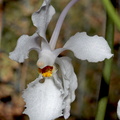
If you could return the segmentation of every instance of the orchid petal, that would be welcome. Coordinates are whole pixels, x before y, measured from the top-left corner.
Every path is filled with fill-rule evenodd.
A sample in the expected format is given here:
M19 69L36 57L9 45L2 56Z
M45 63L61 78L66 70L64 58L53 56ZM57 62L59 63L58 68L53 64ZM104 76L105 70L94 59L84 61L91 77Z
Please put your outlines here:
M28 88L24 90L23 95L22 95L26 103L26 108L24 112L26 114L30 117L30 120L53 120L61 116L62 116L63 103L63 99L61 95L61 93L57 87L55 85L52 79L48 78L46 78L44 83L40 83L37 78L33 83L32 81L32 85L29 85Z
M37 31L39 35L45 39L46 39L46 34L45 36L46 29L49 23L52 18L52 17L55 13L55 8L54 10L53 6L49 5L50 1L51 0L48 0L44 1L40 9L36 12L32 14L32 19L34 26L38 27L37 28Z
M70 114L70 103L74 101L75 97L75 91L77 87L77 78L74 72L73 67L71 63L71 59L67 57L60 57L62 58L58 58L57 57L56 62L59 66L61 70L63 82L63 86L65 94L64 95L64 101L65 103L64 116L66 120L69 116Z
M95 62L102 61L106 58L108 59L112 57L113 55L112 53L111 55L111 50L106 41L103 37L100 37L96 35L91 37L92 36L89 36L84 32L80 33L78 33L71 37L66 43L63 48L65 48L72 51L77 58L83 60L88 60L90 62Z
M35 50L39 52L40 50L39 41L40 43L39 37L36 33L31 36L26 35L22 35L18 40L17 45L14 51L12 52L10 52L9 56L11 59L21 63L21 62L25 62L23 61L28 58L28 53L29 55L30 50Z
M120 99L118 102L117 111L117 115L120 120Z
M61 92L63 95L64 93L64 92L61 79L59 77L56 73L57 72L53 73L53 79L56 86Z

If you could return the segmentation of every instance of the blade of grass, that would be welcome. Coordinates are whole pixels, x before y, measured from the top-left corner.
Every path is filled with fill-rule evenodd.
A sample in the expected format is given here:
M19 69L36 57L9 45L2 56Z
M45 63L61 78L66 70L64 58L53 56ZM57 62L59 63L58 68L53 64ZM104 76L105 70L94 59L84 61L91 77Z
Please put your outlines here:
M101 82L99 97L98 102L98 108L95 120L105 120L105 116L108 100L109 89L110 79L112 67L112 63L113 59L112 57L111 59L107 60L106 59L104 63L103 74ZM107 14L106 23L106 32L105 37L108 43L111 48L111 49L113 53L113 49L114 33L114 24L110 16Z
M119 15L113 6L110 0L102 0L102 2L108 14L113 21L116 26L118 29L119 31L120 29L120 16Z

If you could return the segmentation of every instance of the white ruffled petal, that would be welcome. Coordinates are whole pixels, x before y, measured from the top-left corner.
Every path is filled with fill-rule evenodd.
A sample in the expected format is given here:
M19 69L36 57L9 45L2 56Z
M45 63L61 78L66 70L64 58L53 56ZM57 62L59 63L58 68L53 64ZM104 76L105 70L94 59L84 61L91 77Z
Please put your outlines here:
M120 99L118 102L117 111L117 115L120 120Z
M113 55L112 53L111 55L111 50L108 44L104 38L102 37L96 36L98 35L93 36L89 36L84 32L80 33L77 33L68 40L64 46L64 48L68 49L72 51L73 51L74 55L78 58L82 60L88 60L90 62L95 62L102 61L106 58L108 59L112 57Z
M45 36L46 29L49 23L52 18L52 17L55 13L55 8L54 10L53 6L49 5L50 1L51 0L48 0L44 1L41 8L36 12L32 14L32 19L34 26L38 27L37 28L37 31L39 35L45 39L46 39L46 34Z
M75 91L77 87L78 83L77 82L77 78L75 72L74 74L74 70L73 67L71 63L71 59L67 57L60 57L62 58L58 58L57 57L56 62L59 66L61 71L63 83L64 93L64 101L65 105L64 112L64 118L67 119L69 117L70 113L70 103L74 101L75 97Z
M21 62L25 62L23 61L28 58L28 53L29 55L30 50L36 50L38 53L40 50L40 45L39 47L40 42L40 38L39 37L36 33L31 36L26 35L22 35L18 40L17 45L14 51L12 52L10 52L9 56L11 59L21 63Z
M32 85L30 82L31 86L30 84L26 90L24 90L23 95L24 100L26 103L26 108L24 112L26 114L29 116L30 120L53 120L61 116L62 116L63 103L63 99L61 95L61 93L57 87L55 85L52 79L50 79L46 78L44 83L40 83L37 78L33 83L32 81Z

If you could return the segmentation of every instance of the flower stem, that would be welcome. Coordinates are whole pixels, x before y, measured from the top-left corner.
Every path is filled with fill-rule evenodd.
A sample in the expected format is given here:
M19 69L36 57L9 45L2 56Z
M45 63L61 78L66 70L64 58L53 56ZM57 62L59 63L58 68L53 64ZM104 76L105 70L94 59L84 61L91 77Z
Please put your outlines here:
M106 109L107 107L108 99L109 89L110 79L112 67L112 64L113 58L110 59L108 60L109 59L105 60L104 64L103 73L103 74L101 82L99 97L98 102L98 108L95 120L105 120ZM108 43L111 48L111 49L113 53L113 49L114 33L114 24L110 16L108 15L107 14L106 25L106 33L105 37Z
M102 0L102 2L104 6L106 9L106 10L108 13L110 17L113 21L117 28L120 30L120 16L119 15L112 4L110 0Z
M64 9L61 14L57 22L56 26L54 30L49 44L50 44L52 50L53 49L54 49L59 35L62 24L66 16L66 15L71 7L78 1L80 0L71 0L68 4Z

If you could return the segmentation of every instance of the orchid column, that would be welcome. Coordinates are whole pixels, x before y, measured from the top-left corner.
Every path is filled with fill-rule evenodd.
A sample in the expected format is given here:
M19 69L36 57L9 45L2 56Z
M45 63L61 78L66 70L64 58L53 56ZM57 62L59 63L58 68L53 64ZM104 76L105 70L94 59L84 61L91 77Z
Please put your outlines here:
M24 112L26 114L29 116L30 120L53 120L63 115L66 120L70 115L70 105L75 99L75 91L77 88L77 78L72 65L71 60L68 56L63 57L58 57L58 55L62 52L66 50L69 50L73 52L75 57L82 60L86 60L90 62L97 62L102 61L107 58L108 59L112 57L111 50L106 40L102 37L96 36L98 35L93 36L89 36L84 32L79 32L72 36L65 44L62 48L55 49L56 44L62 24L65 17L68 11L78 0L71 0L68 4L64 9L59 18L51 38L49 43L46 37L46 31L47 27L51 20L53 15L55 14L55 10L53 6L51 5L50 4L51 0L44 0L42 5L38 11L32 14L32 20L34 25L37 29L35 33L31 36L26 35L22 35L18 40L17 45L14 51L10 53L10 58L21 63L21 62L25 62L23 61L28 58L29 52L32 50L36 50L38 53L38 58L37 63L39 75L33 82L29 83L26 89L24 90L23 95L24 100L26 104L25 106L26 108Z

